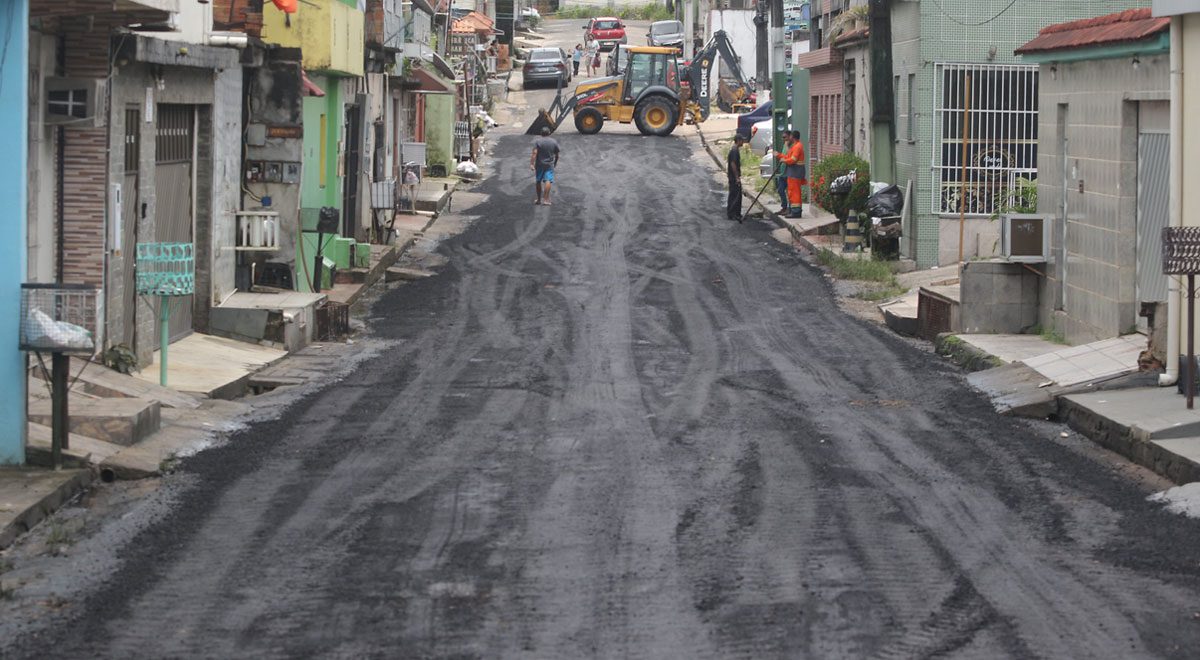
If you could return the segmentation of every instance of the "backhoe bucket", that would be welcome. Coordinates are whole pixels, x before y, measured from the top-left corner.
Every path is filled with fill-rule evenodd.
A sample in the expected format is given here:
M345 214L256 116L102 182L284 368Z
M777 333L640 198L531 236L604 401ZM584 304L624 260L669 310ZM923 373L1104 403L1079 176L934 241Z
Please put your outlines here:
M557 127L555 121L546 110L539 110L535 119L525 133L527 135L540 135L543 129L548 127L552 133Z

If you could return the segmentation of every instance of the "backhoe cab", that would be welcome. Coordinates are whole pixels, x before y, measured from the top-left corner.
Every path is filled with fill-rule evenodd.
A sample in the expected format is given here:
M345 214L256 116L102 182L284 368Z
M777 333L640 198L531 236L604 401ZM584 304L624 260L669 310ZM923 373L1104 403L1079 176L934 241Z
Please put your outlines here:
M594 134L600 131L605 121L615 121L626 124L633 122L642 134L663 136L670 135L677 126L683 123L688 106L687 94L682 91L675 49L662 47L629 47L628 52L629 61L622 76L587 80L579 83L574 94L564 102L560 91L550 109L541 111L526 133L532 135L539 134L543 127L558 128L568 115L573 115L576 128L580 133Z

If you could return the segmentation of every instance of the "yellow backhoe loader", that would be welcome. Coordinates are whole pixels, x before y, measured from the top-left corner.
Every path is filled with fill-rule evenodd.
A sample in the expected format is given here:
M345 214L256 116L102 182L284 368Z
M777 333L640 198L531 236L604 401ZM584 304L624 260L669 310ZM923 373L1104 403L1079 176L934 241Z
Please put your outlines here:
M633 122L642 134L666 136L695 112L695 104L690 102L688 91L682 87L676 49L661 47L630 47L627 67L622 75L586 80L579 83L574 94L564 101L561 86L551 107L540 112L527 131L529 135L539 134L545 126L555 131L569 115L573 115L576 128L583 134L594 134L600 131L605 121L615 121L626 124Z

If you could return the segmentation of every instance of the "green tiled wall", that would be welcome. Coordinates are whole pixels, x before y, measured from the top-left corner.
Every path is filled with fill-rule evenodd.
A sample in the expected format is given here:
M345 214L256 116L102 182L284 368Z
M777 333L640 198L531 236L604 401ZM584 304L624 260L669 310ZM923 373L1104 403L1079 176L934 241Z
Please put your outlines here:
M938 250L938 218L931 213L934 66L938 63L971 63L990 64L1023 63L1012 51L1033 38L1042 27L1067 21L1103 15L1127 9L1150 6L1151 0L1017 0L1005 11L1012 0L947 0L914 2L910 0L897 0L893 4L893 73L901 80L895 95L898 108L896 155L898 185L909 179L913 180L914 221L917 263L923 267L936 265ZM917 114L914 137L907 136L903 114L907 105L907 76L915 73ZM995 57L989 60L989 50L995 46ZM980 23L992 19L982 25L961 25L965 23Z

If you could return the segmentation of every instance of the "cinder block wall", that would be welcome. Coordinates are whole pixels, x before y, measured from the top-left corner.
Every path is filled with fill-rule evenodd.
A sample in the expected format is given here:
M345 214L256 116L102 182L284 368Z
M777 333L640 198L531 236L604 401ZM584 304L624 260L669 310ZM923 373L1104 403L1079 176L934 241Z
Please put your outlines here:
M1052 262L1047 264L1042 289L1041 324L1058 328L1073 343L1083 343L1128 332L1137 322L1138 304L1136 284L1137 196L1137 159L1139 123L1165 122L1169 104L1138 99L1164 98L1169 92L1168 55L1141 56L1135 69L1131 57L1041 65L1039 138L1039 211L1055 217L1052 234ZM1066 241L1064 256L1062 211L1064 194L1067 202ZM1063 158L1061 128L1066 128L1067 155ZM1065 126L1059 127L1059 111L1065 112ZM1060 294L1066 286L1065 305ZM1067 263L1064 280L1063 257Z

